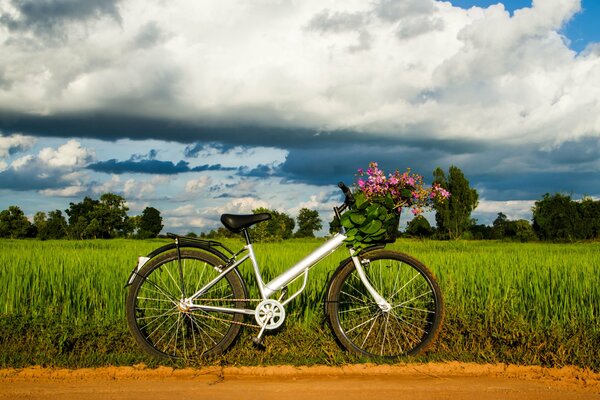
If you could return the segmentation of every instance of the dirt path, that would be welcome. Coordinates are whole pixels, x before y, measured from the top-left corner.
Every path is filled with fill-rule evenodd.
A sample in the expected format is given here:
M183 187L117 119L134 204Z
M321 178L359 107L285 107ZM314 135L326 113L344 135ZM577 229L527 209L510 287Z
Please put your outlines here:
M346 400L374 398L379 399L495 399L600 399L600 374L571 367L555 369L506 365L486 365L455 363L432 363L428 364L408 364L391 366L355 365L340 367L235 367L174 370L170 368L147 369L143 366L69 370L59 369L30 368L18 370L8 369L0 370L0 399L153 399L221 399L252 400L341 399Z

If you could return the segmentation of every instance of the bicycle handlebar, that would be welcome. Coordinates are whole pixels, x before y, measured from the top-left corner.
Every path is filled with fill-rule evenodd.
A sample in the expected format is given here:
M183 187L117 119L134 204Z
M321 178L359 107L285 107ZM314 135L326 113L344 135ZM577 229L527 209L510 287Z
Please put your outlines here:
M344 203L347 207L354 203L355 200L351 191L345 184L346 183L339 181L338 186L343 192L345 196L345 200Z

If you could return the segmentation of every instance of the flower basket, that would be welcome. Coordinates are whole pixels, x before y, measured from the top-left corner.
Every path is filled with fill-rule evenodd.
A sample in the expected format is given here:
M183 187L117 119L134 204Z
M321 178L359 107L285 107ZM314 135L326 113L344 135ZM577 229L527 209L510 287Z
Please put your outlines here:
M355 203L341 217L340 223L346 230L346 243L358 251L376 244L391 243L395 241L397 237L401 212L403 207L410 208L414 215L420 214L424 208L431 207L434 203L444 201L451 194L436 184L429 188L425 188L421 176L415 174L411 174L409 169L401 175L398 170L388 177L379 169L377 163L372 162L366 172L367 179L363 180L364 172L359 168L359 177L354 194Z
M400 217L400 212L395 209L393 201L390 196L368 200L362 192L359 191L354 194L355 204L346 212L342 215L340 223L346 228L346 242L352 245L355 249L359 250L372 245L384 243L393 243L397 236Z

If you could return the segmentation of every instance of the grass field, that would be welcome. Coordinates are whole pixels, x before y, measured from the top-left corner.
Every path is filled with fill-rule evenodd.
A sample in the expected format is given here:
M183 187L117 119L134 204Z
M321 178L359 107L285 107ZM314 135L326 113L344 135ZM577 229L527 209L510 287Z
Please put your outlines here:
M478 241L447 242L401 240L389 247L417 257L432 269L444 293L446 308L446 323L437 344L423 359L499 362L555 366L569 364L600 370L600 243L557 244ZM125 282L139 255L144 255L168 241L162 240L136 241L132 240L62 241L2 240L0 244L0 275L4 288L0 293L0 363L4 366L19 366L35 364L73 366L112 364L153 363L137 347L127 331L124 315ZM312 269L306 291L288 306L289 319L282 331L266 338L267 350L260 352L250 346L247 339L253 332L248 330L234 348L216 362L229 364L290 363L339 363L355 361L337 347L323 321L322 297L329 275L347 254L339 251ZM255 249L266 280L276 275L318 246L322 241L314 240L256 244ZM249 263L241 271L249 287L254 280ZM227 241L230 247L239 249L241 242Z

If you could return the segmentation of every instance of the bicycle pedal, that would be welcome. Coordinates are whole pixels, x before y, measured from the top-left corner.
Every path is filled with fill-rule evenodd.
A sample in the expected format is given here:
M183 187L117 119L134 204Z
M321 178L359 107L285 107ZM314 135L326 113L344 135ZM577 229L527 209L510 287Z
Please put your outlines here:
M251 339L254 345L255 346L260 349L263 350L266 348L263 342L265 340L261 337L252 337L252 339Z

